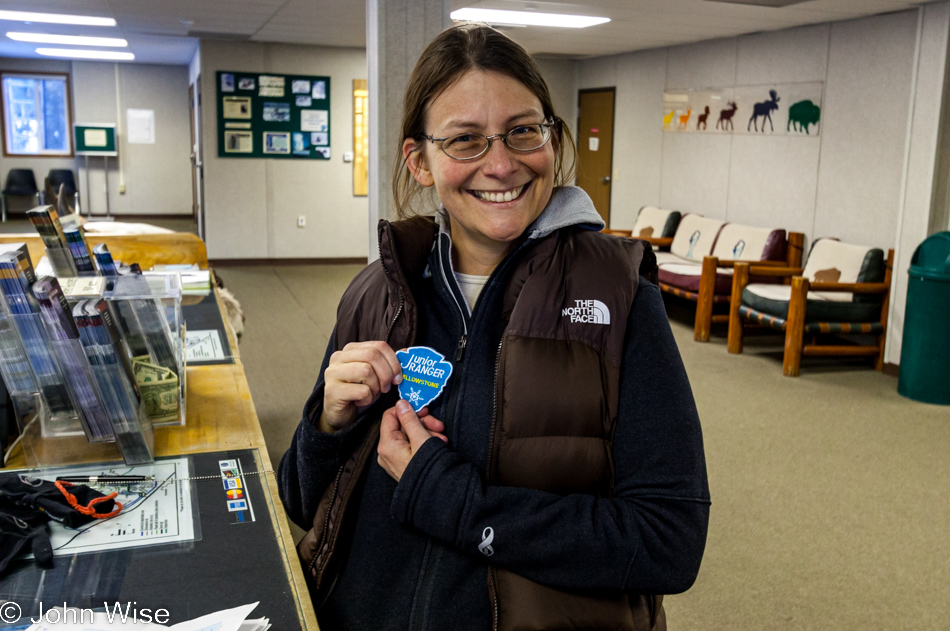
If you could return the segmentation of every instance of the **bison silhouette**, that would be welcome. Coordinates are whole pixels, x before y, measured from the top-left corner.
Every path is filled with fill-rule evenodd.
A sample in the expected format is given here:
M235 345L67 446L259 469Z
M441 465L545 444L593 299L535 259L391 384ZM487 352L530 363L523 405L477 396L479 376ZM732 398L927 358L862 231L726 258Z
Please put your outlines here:
M802 100L789 107L789 118L787 128L787 132L792 128L797 132L803 131L809 135L809 125L817 125L820 120L820 107L809 100Z

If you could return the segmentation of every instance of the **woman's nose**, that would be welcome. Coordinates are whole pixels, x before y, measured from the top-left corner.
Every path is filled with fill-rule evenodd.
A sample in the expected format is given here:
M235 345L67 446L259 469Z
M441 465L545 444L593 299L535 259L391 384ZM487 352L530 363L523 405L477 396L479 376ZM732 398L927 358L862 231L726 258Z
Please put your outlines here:
M502 138L498 137L492 139L487 152L483 159L483 163L482 168L485 174L499 177L503 177L511 173L516 167L516 163L509 149L505 144Z

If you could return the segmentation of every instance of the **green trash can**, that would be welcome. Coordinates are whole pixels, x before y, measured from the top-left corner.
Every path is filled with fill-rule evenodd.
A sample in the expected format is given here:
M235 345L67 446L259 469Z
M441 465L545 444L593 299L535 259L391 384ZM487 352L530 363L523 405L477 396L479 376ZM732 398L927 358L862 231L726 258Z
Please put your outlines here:
M909 281L906 304L898 386L899 394L921 402L950 405L950 232L942 232L930 236L919 245L914 254L909 269Z

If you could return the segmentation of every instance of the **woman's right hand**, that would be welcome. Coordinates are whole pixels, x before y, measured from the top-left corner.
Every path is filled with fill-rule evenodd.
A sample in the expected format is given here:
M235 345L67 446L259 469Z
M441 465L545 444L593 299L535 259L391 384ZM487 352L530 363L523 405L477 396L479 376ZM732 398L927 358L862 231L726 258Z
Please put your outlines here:
M333 353L324 375L325 386L323 411L320 420L320 430L330 433L350 427L362 410L374 403L381 393L387 393L393 385L398 385L402 380L402 370L394 351L387 343L379 341L349 343L341 350Z

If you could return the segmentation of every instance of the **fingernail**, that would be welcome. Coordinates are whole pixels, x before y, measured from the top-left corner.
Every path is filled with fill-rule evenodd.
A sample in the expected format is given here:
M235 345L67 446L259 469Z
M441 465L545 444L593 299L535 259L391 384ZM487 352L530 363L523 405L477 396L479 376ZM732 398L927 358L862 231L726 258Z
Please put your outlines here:
M400 372L400 374L398 374L394 377L393 382L395 385L399 385L403 380L403 376Z
M397 413L404 414L413 410L410 404L404 400L399 400L396 404Z

